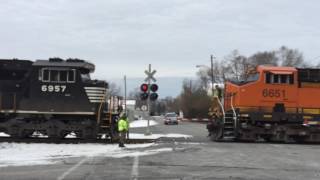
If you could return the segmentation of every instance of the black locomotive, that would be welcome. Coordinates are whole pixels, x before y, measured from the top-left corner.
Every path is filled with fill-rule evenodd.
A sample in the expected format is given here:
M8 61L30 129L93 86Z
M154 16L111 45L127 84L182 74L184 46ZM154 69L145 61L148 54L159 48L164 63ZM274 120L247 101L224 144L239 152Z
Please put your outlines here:
M0 132L4 132L14 137L22 138L30 136L35 132L39 132L46 135L50 138L63 138L71 132L75 133L77 137L85 139L97 138L100 134L107 134L113 136L115 120L119 115L118 106L117 102L110 98L108 94L108 85L105 81L91 80L90 73L94 72L95 68L94 64L78 59L69 59L65 60L58 58L51 58L48 60L40 60L34 61L13 59L13 60L0 59Z

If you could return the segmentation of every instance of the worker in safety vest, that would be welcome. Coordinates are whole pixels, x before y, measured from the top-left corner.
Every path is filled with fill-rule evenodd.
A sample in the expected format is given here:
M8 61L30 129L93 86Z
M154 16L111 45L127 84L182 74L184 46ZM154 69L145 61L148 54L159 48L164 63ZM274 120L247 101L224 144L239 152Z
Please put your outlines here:
M209 116L211 117L211 121L208 122L207 127L209 133L208 135L209 137L214 130L214 129L217 125L219 120L221 119L222 115L221 104L222 106L221 102L223 94L222 93L222 89L217 85L215 85L213 92L212 104L209 110Z
M213 93L213 97L216 98L218 98L221 102L222 96L222 89L217 85L216 85Z
M127 133L129 130L129 124L126 114L125 114L123 115L122 115L120 119L118 121L118 130L120 138L119 139L119 147L125 147L124 144L126 137Z

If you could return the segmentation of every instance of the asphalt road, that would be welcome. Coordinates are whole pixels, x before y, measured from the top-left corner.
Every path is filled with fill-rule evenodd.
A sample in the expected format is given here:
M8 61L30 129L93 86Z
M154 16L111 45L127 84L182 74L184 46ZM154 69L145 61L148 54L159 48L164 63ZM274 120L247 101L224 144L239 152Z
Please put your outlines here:
M152 133L175 133L188 134L194 137L189 139L173 138L167 138L157 142L155 146L147 147L143 150L157 150L161 149L166 151L152 155L128 157L121 158L99 157L85 157L61 159L59 163L51 165L12 167L0 168L0 179L90 179L127 180L132 179L147 180L151 179L160 180L183 180L206 179L211 180L234 179L238 180L245 179L273 180L280 179L294 180L311 179L320 180L320 166L319 145L276 144L258 143L222 143L210 142L206 137L207 133L203 124L183 122L178 125L173 125L167 126L163 125L161 118L155 118L160 124L151 128ZM137 128L131 132L144 132L145 128Z

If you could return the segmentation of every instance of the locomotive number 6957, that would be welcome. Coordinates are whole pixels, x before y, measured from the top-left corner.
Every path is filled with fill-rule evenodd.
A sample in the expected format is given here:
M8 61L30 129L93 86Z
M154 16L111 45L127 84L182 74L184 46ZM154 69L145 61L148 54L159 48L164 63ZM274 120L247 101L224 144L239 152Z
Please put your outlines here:
M44 92L65 92L66 88L66 85L42 85L41 87L41 91Z

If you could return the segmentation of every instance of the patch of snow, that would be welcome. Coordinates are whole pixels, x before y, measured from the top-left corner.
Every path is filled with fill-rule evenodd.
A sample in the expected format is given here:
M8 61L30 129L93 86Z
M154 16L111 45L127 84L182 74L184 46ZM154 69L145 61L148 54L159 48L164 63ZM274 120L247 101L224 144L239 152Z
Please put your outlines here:
M169 152L173 150L172 148L162 148L158 149L155 149L143 151L137 151L133 152L135 151L124 153L120 153L116 155L112 156L115 158L132 157L137 156L141 156L152 155L157 154L163 152Z
M32 137L43 138L48 138L48 135L45 135L37 131L35 132L33 132Z
M11 166L19 166L34 165L51 164L59 162L62 158L71 157L87 157L100 156L117 158L126 157L150 155L166 151L170 151L167 149L150 149L145 150L142 148L152 147L157 145L153 143L145 144L126 144L126 148L119 148L117 144L63 144L38 144L16 143L0 143L0 167Z
M144 134L134 133L130 133L129 136L130 138L135 139L157 139L162 137L173 138L191 138L194 136L183 134L155 134L147 135L147 136Z
M148 121L148 120L134 120L136 121L132 121L130 124L130 128L146 127L147 127ZM153 120L149 120L149 127L150 126L154 126L158 124L157 122Z
M0 132L0 137L10 137L10 135L2 132Z
M69 139L76 138L77 138L76 134L73 132L70 133L65 136L65 138L71 138Z

